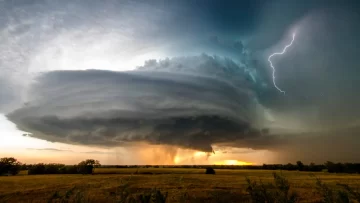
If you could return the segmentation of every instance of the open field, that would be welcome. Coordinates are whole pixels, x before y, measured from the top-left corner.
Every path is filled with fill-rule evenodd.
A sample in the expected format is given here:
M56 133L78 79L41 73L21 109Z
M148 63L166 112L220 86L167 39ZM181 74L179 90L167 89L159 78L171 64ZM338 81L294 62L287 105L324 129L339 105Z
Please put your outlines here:
M154 188L158 189L162 192L168 192L167 202L250 202L250 197L246 189L247 187L246 176L253 180L260 180L264 183L273 181L272 171L268 170L236 170L216 169L216 175L210 175L204 174L205 169L185 169L155 168L107 169L101 168L94 171L96 175L23 175L4 177L0 177L0 202L50 202L68 202L120 202L120 194L125 190L134 195L150 191ZM276 171L282 173L290 182L292 190L296 191L300 197L300 202L319 202L321 197L316 191L316 180L312 174L319 178L331 188L338 188L337 183L341 183L346 184L355 189L360 188L360 175L340 174L332 174L324 172L315 173L294 171Z

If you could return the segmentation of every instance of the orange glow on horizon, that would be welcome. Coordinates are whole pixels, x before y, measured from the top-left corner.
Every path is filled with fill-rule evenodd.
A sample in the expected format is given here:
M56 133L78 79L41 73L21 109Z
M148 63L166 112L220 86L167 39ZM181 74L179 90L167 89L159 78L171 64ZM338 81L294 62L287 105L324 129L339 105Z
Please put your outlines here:
M253 165L253 163L249 162L240 161L236 160L226 160L222 161L213 163L216 165Z
M175 164L178 164L180 162L180 158L177 156L175 156L174 161Z
M188 162L190 158L201 159L203 157L207 157L208 155L208 153L199 151L190 150L186 150L184 151L180 151L182 152L175 156L173 160L174 164L183 164L188 163Z
M193 157L205 156L208 154L205 152L197 151L199 152L195 152L193 155Z
M231 159L232 157L227 156L227 157L222 154L214 154L206 152L196 151L190 150L192 151L183 151L176 153L178 154L173 157L173 163L177 165L180 164L187 164L192 163L190 164L209 165L244 165L242 166L249 165L255 165L255 163L251 162L242 161L234 159ZM230 158L230 159L226 159L226 158Z

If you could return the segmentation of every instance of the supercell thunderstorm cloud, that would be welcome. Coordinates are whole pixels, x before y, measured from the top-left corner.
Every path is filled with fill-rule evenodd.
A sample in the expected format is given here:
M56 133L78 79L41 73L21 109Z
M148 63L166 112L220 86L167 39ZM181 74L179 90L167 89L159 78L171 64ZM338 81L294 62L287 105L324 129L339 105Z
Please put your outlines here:
M71 142L82 144L105 145L115 146L120 145L124 142L139 141L144 141L156 144L166 144L182 146L208 152L212 152L211 144L247 138L262 137L261 129L263 117L260 113L260 105L256 101L254 93L250 88L252 84L240 73L233 81L226 79L232 77L228 74L242 69L229 60L222 60L204 55L198 57L178 58L153 63L149 62L138 70L121 72L91 70L85 71L54 71L41 75L29 92L30 96L26 106L9 114L8 118L17 124L20 129L31 132L36 136L50 139L54 141Z
M292 161L298 158L310 157L315 161L330 159L354 160L359 154L347 152L359 144L360 120L359 96L358 57L360 43L355 34L360 30L356 23L360 18L352 1L339 5L334 1L307 1L300 7L293 1L246 1L221 5L216 1L186 1L176 2L117 1L113 0L99 1L20 1L1 1L0 36L1 40L0 111L21 130L30 133L32 137L55 142L94 146L119 147L139 143L168 145L208 152L214 151L214 145L280 151L279 161ZM271 58L271 62L276 66L276 83L286 95L279 93L273 85L272 70L267 61L268 57L288 44L295 29L297 38L284 54ZM333 147L338 147L338 153L330 153ZM306 151L306 147L312 148L311 153ZM294 8L290 13L285 7ZM278 10L284 10L280 17Z

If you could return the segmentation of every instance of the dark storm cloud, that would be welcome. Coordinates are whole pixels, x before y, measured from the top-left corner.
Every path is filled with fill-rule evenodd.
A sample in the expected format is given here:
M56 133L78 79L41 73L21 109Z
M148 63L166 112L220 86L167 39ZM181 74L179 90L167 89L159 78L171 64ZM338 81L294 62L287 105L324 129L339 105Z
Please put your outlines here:
M285 163L290 162L295 163L298 159L308 163L312 162L317 163L324 163L325 161L344 162L360 162L360 154L358 147L360 144L360 129L359 124L352 126L348 126L337 129L329 129L325 131L312 132L297 134L284 135L284 139L287 139L287 144L278 147L273 151L278 152L277 158L279 162L283 162Z
M8 115L21 129L25 129L44 139L55 141L72 142L86 144L115 146L127 141L143 141L178 145L210 151L210 144L223 141L221 137L214 134L226 133L230 137L247 137L246 132L258 127L256 96L253 89L261 79L245 65L241 67L231 60L214 59L205 55L201 57L167 60L153 64L149 62L140 69L146 72L120 73L90 71L84 72L45 72L26 95L26 100L18 99L27 105ZM5 43L1 45L3 57L0 61L11 73L17 71L25 73L67 69L110 68L114 70L123 68L117 63L149 52L152 59L152 52L161 52L170 55L198 55L203 52L211 54L231 55L232 50L243 52L238 39L227 39L218 26L225 26L227 31L233 29L223 23L236 16L238 30L247 30L248 8L244 9L239 3L235 8L242 8L243 12L221 10L222 18L213 16L213 12L221 5L215 1L172 1L165 3L161 1L83 1L26 1L1 2L1 36ZM225 40L220 49L202 40L213 35ZM26 75L18 80L31 81L32 77ZM257 136L258 132L248 132L249 136ZM232 7L228 5L221 8L226 9ZM184 139L177 137L186 135ZM213 127L217 124L222 128ZM235 54L238 61L239 54ZM31 86L25 82L26 87Z
M230 154L240 154L238 155L245 154L250 154L254 152L254 150L247 148L249 149L241 149L229 147L219 146L217 146L214 153L217 154L217 153Z
M297 23L307 16L324 11L324 10L334 8L353 12L357 12L360 5L359 1L355 0L346 0L342 1L332 0L316 0L318 1L306 0L301 1L293 0L263 0L256 3L257 7L253 11L251 17L254 19L252 28L249 33L249 38L247 46L253 51L258 51L262 52L263 50L272 46L282 40L290 29L297 29L300 33L303 29L297 26ZM333 12L329 11L327 12L331 13Z
M257 142L269 139L260 132L264 118L260 110L261 106L256 101L256 96L250 87L255 84L250 80L245 79L246 72L230 60L203 55L198 57L175 58L157 62L152 60L136 71L124 72L99 71L95 70L83 71L56 71L42 74L34 84L30 92L31 98L26 106L13 112L8 115L9 120L17 124L20 129L33 133L33 136L52 141L57 141L90 145L116 146L124 145L128 142L148 142L154 144L168 144L212 152L211 144L232 141L241 139L251 147L254 140L254 147L260 146ZM234 74L238 77L227 77ZM246 140L251 140L248 144Z
M360 26L358 23L360 19L359 13L340 5L338 8L327 7L312 13L297 22L296 26L298 34L292 48L288 52L285 57L280 57L275 61L277 69L277 84L286 91L286 95L273 96L274 94L266 98L260 98L261 103L278 112L291 112L291 117L297 117L313 128L330 129L343 127L357 120L360 115L359 105L360 101L360 95L357 94L360 80L358 76L359 70L359 65L358 54L360 50L360 41L356 33L360 32ZM303 113L308 110L308 114Z

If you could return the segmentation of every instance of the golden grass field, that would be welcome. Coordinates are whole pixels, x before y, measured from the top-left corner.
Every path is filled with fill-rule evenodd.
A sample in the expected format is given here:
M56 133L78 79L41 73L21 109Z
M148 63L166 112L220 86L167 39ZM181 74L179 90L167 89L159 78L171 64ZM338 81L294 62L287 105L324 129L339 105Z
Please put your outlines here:
M95 170L95 175L28 175L24 172L16 176L0 177L0 202L49 202L50 198L55 202L62 202L56 199L57 196L65 197L70 195L70 202L78 202L79 198L83 202L116 202L119 188L126 183L128 184L128 189L132 194L141 193L151 190L152 188L156 188L163 192L168 192L167 202L249 202L249 196L246 191L247 184L244 177L248 177L253 180L260 180L265 183L273 180L272 173L275 171L255 170L238 170L216 169L216 175L212 175L204 174L205 169L180 169L162 168L104 169L100 168ZM285 176L290 181L292 189L298 192L300 196L300 202L315 202L320 199L319 195L314 191L316 179L310 175L313 174L331 187L337 187L336 184L341 183L347 184L353 188L360 188L360 175L340 174L332 174L324 172L315 173L294 171L277 171Z

